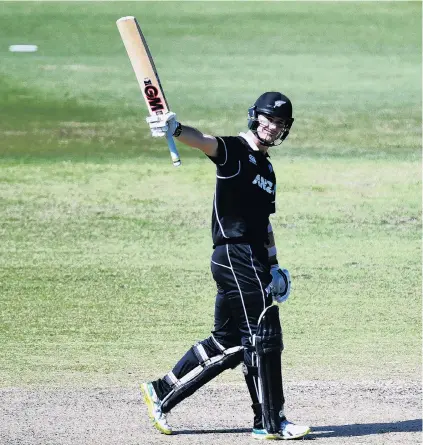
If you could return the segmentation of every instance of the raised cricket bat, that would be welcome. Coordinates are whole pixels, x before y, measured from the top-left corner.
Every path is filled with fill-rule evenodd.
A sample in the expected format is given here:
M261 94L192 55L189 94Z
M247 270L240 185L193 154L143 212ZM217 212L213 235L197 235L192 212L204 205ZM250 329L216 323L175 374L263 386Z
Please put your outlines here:
M150 115L156 115L163 114L169 111L169 107L155 67L155 65L146 41L139 25L135 17L131 16L119 18L116 23L136 76L139 85L149 111ZM180 157L172 136L168 131L166 137L169 149L174 166L181 166Z

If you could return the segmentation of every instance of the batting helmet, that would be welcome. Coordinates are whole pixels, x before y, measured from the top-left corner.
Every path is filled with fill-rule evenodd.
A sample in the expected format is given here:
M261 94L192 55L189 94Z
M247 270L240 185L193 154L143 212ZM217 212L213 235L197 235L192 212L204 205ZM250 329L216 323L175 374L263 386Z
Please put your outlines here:
M292 116L292 103L288 97L279 92L266 92L259 97L254 104L248 110L248 127L258 138L263 145L271 146L280 144L288 135L294 119ZM261 114L283 120L284 124L282 130L272 143L268 143L260 138L257 134L257 129L259 125L258 118L257 120L259 114ZM275 143L279 140L279 144Z

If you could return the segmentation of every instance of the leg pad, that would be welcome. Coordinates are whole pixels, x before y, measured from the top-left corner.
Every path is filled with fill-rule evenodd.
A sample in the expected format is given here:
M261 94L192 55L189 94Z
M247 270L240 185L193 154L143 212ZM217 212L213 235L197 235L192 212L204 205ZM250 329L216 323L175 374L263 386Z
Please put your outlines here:
M202 386L214 378L226 369L234 368L240 364L243 359L244 346L237 346L229 348L225 348L212 336L207 339L200 342L193 346L189 352L185 355L186 361L184 364L182 372L178 372L175 368L164 377L165 382L170 386L171 390L163 399L161 407L163 412L168 412L175 406Z
M282 332L279 317L279 310L277 306L273 305L265 309L260 317L256 335L254 341L258 362L258 370L260 397L262 405L263 419L264 427L269 434L277 433L280 429L283 404L282 378L281 365L281 353L283 349Z

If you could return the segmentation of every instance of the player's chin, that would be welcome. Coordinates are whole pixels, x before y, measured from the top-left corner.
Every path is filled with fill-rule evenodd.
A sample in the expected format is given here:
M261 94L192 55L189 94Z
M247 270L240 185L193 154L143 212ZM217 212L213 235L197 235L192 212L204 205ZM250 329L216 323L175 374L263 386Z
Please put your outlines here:
M272 143L277 139L278 135L278 134L269 133L265 133L263 136L263 140L267 143Z

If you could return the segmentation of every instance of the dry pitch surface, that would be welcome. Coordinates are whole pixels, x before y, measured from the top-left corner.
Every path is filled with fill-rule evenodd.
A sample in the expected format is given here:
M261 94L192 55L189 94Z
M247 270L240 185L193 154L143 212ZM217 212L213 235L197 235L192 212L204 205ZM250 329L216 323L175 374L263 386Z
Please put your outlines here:
M172 436L163 436L151 427L141 397L136 388L102 388L82 390L50 389L46 390L10 388L0 390L0 444L5 445L83 445L90 445L211 444L245 444L256 443L250 436L251 412L245 386L241 384L212 383L178 406L169 417L176 434ZM289 417L293 420L311 424L313 432L305 439L321 444L420 444L422 439L421 404L421 385L411 380L383 381L342 382L338 381L305 381L290 385L287 391Z

